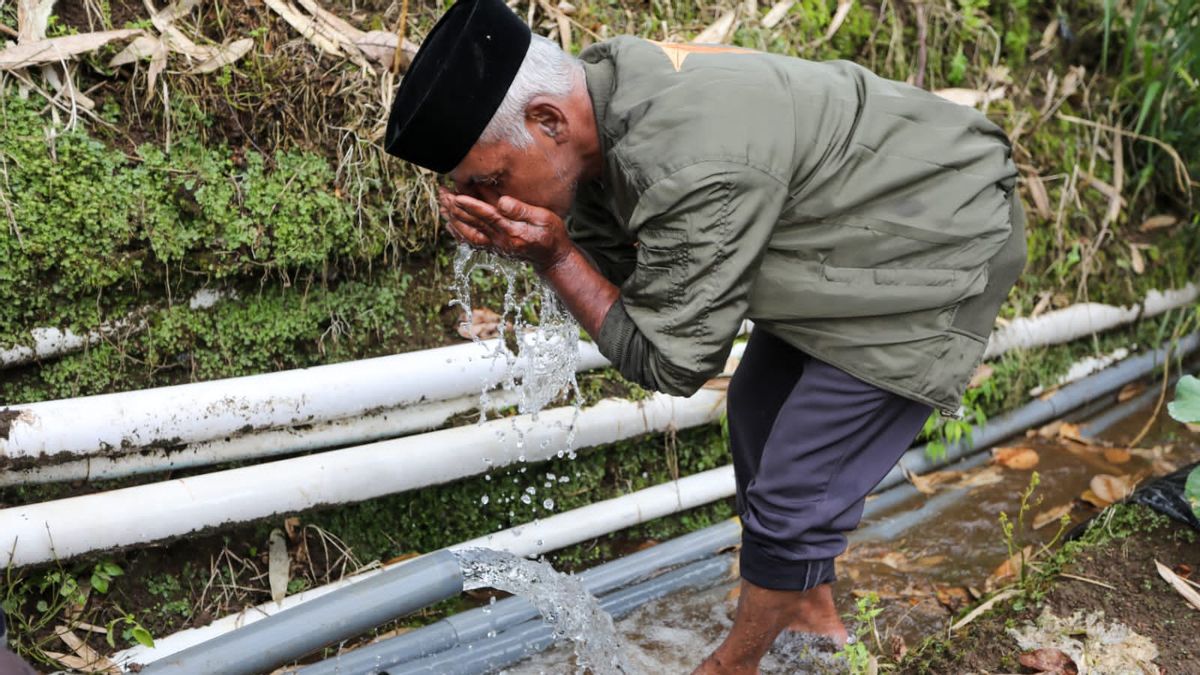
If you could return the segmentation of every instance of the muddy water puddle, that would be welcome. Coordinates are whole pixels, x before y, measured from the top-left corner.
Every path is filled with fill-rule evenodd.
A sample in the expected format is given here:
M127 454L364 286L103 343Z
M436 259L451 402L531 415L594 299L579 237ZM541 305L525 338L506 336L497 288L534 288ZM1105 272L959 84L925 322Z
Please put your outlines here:
M1068 514L1067 532L1100 510L1080 498L1098 474L1147 478L1200 459L1200 435L1190 433L1162 414L1132 453L1103 451L1125 449L1150 417L1149 408L1108 429L1094 444L1072 440L1076 427L1043 428L1044 435L1010 439L1005 446L1029 448L1038 454L1035 468L1015 469L988 463L952 476L931 495L919 495L864 522L846 554L838 559L838 580L834 588L839 610L849 613L857 599L872 591L878 596L883 612L877 619L879 638L885 650L918 643L927 636L945 632L958 611L988 589L1013 581L1000 577L1010 553L1000 526L1000 513L1016 518L1022 494L1029 487L1034 470L1040 476L1021 529L1014 535L1019 547L1032 546L1034 551L1055 538L1062 526L1056 515ZM704 590L678 594L647 605L615 624L627 648L629 660L647 673L689 673L729 630L736 600L736 583L730 582ZM763 674L840 672L827 656L793 640L781 640L762 665ZM557 647L505 670L515 675L573 672L570 648ZM924 508L933 499L947 505L940 510Z

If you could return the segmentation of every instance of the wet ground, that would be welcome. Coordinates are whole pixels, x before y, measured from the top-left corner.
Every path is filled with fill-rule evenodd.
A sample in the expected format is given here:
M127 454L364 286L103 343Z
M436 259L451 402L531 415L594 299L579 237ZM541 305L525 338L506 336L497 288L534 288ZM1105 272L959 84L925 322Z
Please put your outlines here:
M1022 499L1035 470L1041 479L1029 502L1023 526L1013 532L1015 551L1030 545L1033 552L1066 530L1098 513L1100 509L1082 497L1101 473L1136 481L1200 459L1200 434L1191 433L1162 413L1136 449L1127 448L1151 415L1147 408L1111 428L1098 439L1078 440L1076 427L1047 427L1024 438L1012 439L1005 445L1028 448L1037 454L1036 468L1010 468L991 463L957 475L949 474L933 495L919 495L891 511L864 522L859 535L840 559L835 593L840 611L849 612L857 599L872 592L879 596L883 612L877 619L880 646L898 651L938 632L944 634L956 613L989 589L1010 582L1009 548L1000 525L1001 512L1016 520ZM617 629L626 643L631 661L648 674L689 673L718 643L730 626L737 584L729 583L705 590L677 595L651 604L617 622ZM833 672L829 660L801 644L780 642L762 665L762 673ZM559 646L506 670L513 675L572 672L570 647ZM952 504L886 541L870 537L883 523L895 528L897 517L918 509L935 497ZM1070 520L1064 527L1059 519L1064 512ZM1104 495L1086 496L1104 504Z

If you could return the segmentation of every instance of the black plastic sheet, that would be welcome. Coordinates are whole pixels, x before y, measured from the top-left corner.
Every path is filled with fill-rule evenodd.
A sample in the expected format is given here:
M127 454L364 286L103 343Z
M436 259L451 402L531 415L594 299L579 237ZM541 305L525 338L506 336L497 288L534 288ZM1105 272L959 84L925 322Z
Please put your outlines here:
M1185 496L1185 485L1189 474L1195 467L1200 466L1200 461L1140 486L1128 499L1129 502L1143 504L1169 517L1189 525L1200 532L1200 519L1197 518Z

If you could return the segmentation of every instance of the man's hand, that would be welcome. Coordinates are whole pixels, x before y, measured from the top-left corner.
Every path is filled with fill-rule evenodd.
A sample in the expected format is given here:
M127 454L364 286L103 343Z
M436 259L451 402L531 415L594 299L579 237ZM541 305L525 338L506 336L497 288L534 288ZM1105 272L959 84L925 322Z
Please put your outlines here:
M466 195L456 194L442 188L439 192L439 201L443 214L448 219L448 228L455 238L476 247L490 249L502 255L530 262L539 273L543 273L564 261L574 249L562 220L551 211L526 204L508 196L500 197L495 207L485 202Z

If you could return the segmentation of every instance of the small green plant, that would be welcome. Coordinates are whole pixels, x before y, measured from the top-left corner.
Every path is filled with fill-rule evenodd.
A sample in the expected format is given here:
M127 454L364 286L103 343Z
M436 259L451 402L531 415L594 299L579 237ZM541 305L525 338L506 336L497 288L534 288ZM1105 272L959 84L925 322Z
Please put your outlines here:
M838 655L846 661L850 674L855 675L878 672L879 664L866 645L867 637L873 638L878 650L882 653L882 647L879 642L876 619L883 610L879 605L879 598L873 591L856 600L854 615L848 617L854 630L854 639L846 643Z
M1033 495L1040 483L1040 474L1034 471L1026 488L1021 495L1020 503L1015 522L1010 517L1007 512L1000 512L999 520L1009 559L1017 568L1019 585L1026 591L1032 591L1028 563L1052 550L1066 531L1070 523L1070 515L1064 514L1059 521L1059 528L1053 538L1039 547L1036 551L1032 549L1032 544L1027 544L1020 535L1025 529L1026 517L1033 509L1041 505L1043 499L1040 495L1034 500Z
M110 583L115 577L123 575L123 571L121 567L110 561L101 561L95 565L90 579L91 587L104 595L108 592Z
M132 614L125 612L119 606L115 609L122 614L106 624L106 640L110 647L116 648L116 630L118 626L122 627L121 634L122 638L128 642L134 642L150 648L155 647L151 632L142 625Z
M1180 379L1177 385L1175 400L1168 404L1168 411L1172 418L1186 424L1200 424L1200 380L1191 374ZM1185 485L1185 497L1189 502L1195 515L1200 519L1200 465L1190 472Z

